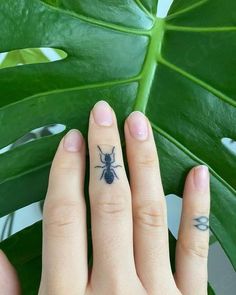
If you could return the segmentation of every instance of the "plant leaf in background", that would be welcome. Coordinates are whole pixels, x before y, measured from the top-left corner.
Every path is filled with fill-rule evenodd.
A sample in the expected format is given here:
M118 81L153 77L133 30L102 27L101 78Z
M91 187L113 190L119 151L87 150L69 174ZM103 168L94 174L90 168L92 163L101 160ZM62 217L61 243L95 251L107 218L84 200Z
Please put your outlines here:
M0 123L1 129L0 148L7 146L35 128L52 124L62 124L69 128L78 128L86 135L89 111L97 100L106 99L116 111L121 134L124 120L133 109L144 111L151 121L159 153L163 181L166 194L173 193L181 195L186 174L193 165L204 163L208 165L211 173L212 206L211 211L211 229L233 264L236 268L236 229L234 225L236 221L236 156L222 145L222 138L236 139L236 61L235 57L236 47L236 0L197 0L175 0L165 20L155 17L157 4L157 0L127 1L90 0L81 1L69 0L48 1L32 0L1 0L0 5L0 18L2 25L2 31L0 37L0 52L11 52L17 49L39 48L43 47L60 49L68 56L62 60L48 63L29 64L19 67L8 67L0 70ZM49 168L57 145L63 133L33 141L0 155L0 217L20 208L45 198ZM22 252L29 242L36 239L38 224L28 229L4 242L2 246L20 273L25 289L29 294L27 271L31 267L39 278L40 268L36 262L34 269L32 259L22 262L20 249L17 253L11 249L21 244ZM41 246L36 243L38 254Z

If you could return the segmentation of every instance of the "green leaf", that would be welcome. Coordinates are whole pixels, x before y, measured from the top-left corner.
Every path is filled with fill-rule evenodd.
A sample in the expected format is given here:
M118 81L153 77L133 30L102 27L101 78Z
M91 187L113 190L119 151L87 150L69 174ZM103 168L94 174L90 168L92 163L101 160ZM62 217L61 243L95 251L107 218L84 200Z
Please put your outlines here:
M169 10L169 15L173 15L175 16L179 14L183 14L190 11L191 10L193 10L199 6L200 6L204 4L209 0L175 0Z
M216 294L210 284L208 284L208 295L215 295Z
M169 230L169 248L170 258L172 273L175 273L175 258L176 250L175 252L176 248L176 240L175 238Z
M66 59L56 62L44 64L36 64L0 69L0 123L1 129L0 148L8 145L35 128L56 123L64 124L68 128L78 128L86 135L89 112L95 102L101 99L106 99L116 111L123 142L123 121L133 109L144 111L151 121L159 152L162 176L166 194L171 193L181 195L186 174L192 166L203 163L208 164L211 174L212 207L211 212L211 229L236 268L236 229L233 225L236 221L236 156L223 147L221 139L225 137L236 140L236 74L235 70L236 34L235 0L195 1L175 1L168 17L164 20L155 17L156 1L133 1L119 0L114 4L110 1L89 0L83 1L62 0L45 2L37 0L1 0L0 5L0 20L2 24L0 39L0 53L20 49L47 47L61 49L68 54ZM20 146L0 156L0 216L44 198L46 190L49 168L57 145L63 134L49 136ZM32 240L35 235L32 230Z
M157 10L158 0L137 0L137 2L140 2L151 14L156 15Z

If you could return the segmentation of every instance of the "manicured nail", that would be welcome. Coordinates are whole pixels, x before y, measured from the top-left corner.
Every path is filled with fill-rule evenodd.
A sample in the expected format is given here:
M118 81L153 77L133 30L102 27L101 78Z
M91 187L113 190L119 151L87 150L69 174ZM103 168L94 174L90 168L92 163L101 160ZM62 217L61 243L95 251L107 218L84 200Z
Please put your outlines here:
M65 150L69 151L70 152L79 152L83 142L83 138L81 132L75 129L72 129L74 130L70 130L65 136L64 141L64 146Z
M96 123L97 124L101 126L111 126L113 122L112 111L112 110L108 103L104 101L100 101L96 103L93 109L93 113L94 119Z
M147 140L148 136L148 125L146 117L141 112L137 111L135 111L129 115L128 120L127 119L129 129L132 136L137 139L141 141Z
M196 188L202 191L203 191L208 187L209 183L209 172L208 167L204 165L199 165L201 166L197 166L194 170L194 181Z

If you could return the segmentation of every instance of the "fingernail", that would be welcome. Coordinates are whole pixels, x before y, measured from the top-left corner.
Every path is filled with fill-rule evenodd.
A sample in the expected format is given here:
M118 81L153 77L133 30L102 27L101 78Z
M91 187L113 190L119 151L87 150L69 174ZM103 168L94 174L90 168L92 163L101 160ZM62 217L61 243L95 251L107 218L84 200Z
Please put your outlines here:
M201 166L197 166L194 170L194 181L196 188L202 191L203 191L208 187L209 183L209 172L208 167L204 165L199 165Z
M70 130L65 136L64 141L64 146L65 150L69 151L70 152L79 152L81 148L83 142L83 138L81 133L80 132L80 131L73 129L74 130Z
M141 112L137 111L134 112L129 115L127 122L131 134L134 138L139 140L142 141L146 140L148 137L148 125L146 117Z
M113 122L112 111L110 106L107 102L103 101L100 101L96 103L93 109L93 113L94 119L96 123L97 124L101 126L111 126Z

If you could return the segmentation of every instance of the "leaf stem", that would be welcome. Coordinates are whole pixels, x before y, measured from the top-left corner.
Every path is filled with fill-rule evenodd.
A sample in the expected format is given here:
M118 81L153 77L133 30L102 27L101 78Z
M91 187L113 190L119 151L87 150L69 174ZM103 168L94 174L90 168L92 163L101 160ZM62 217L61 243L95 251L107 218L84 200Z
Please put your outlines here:
M141 71L139 84L139 88L137 98L135 103L134 110L138 110L145 113L146 108L148 101L149 96L156 70L157 65L157 61L161 54L161 50L164 33L164 29L165 23L164 19L156 18L154 26L151 32L149 47L143 67Z

